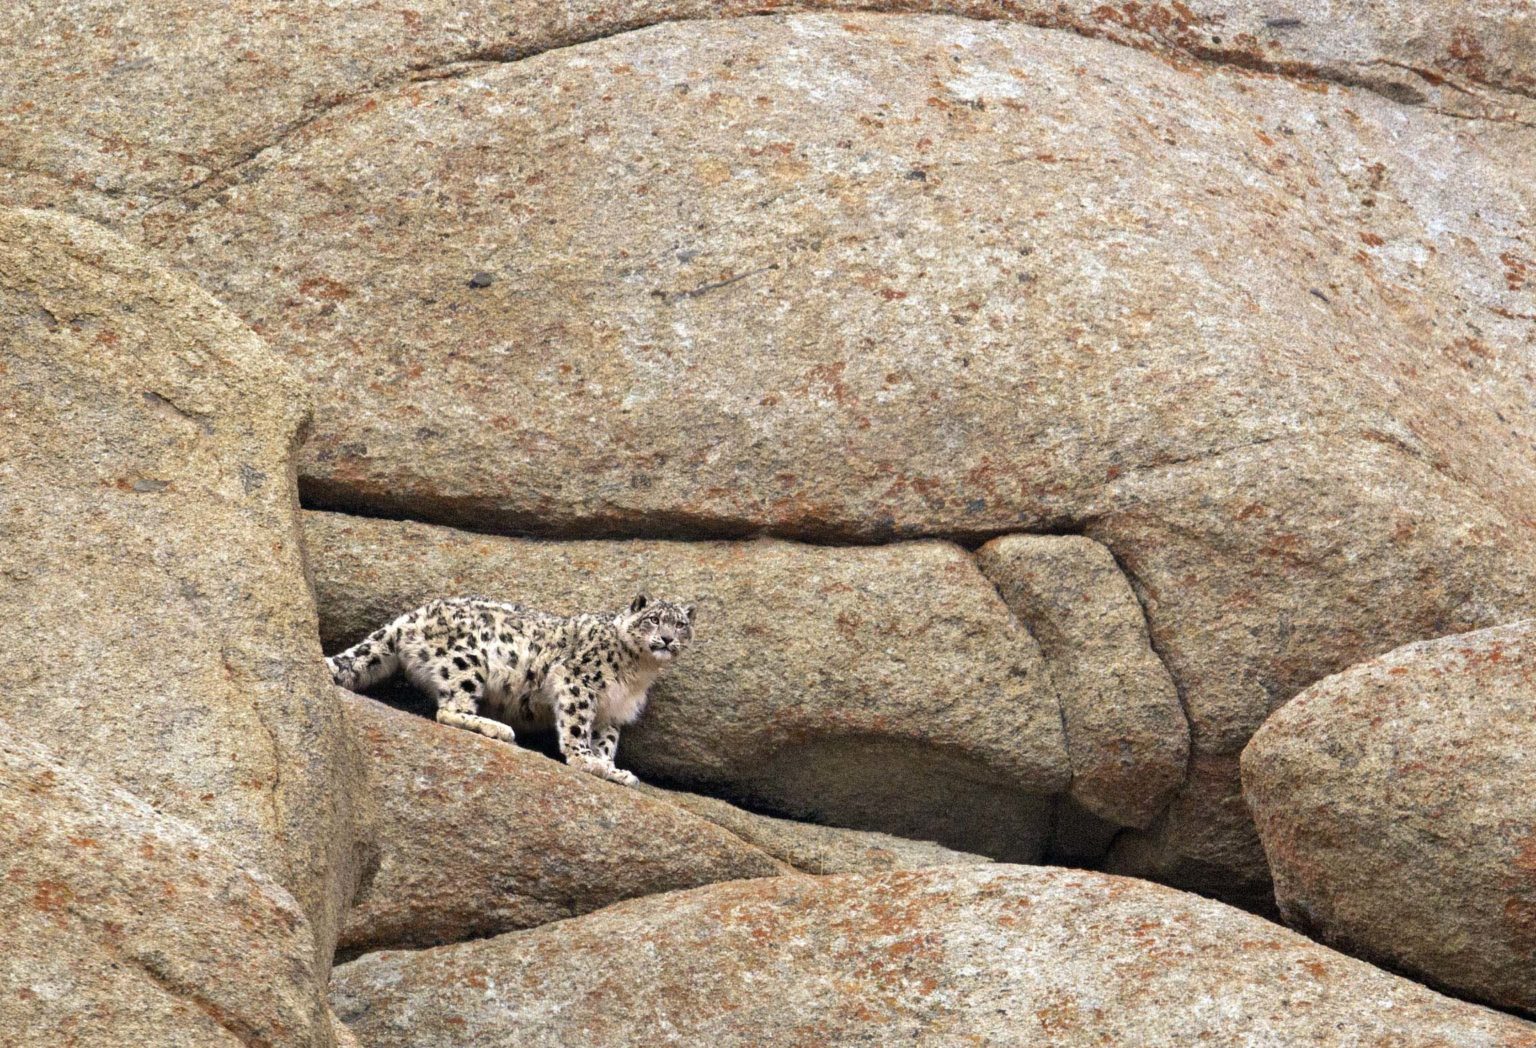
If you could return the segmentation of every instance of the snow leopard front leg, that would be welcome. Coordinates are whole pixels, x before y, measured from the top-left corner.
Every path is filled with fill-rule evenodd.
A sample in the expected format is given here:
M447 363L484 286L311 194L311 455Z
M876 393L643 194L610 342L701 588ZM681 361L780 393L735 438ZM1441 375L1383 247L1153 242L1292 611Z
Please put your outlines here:
M604 774L613 781L626 785L636 785L640 782L633 773L616 767L614 763L619 737L619 728L613 724L596 730L593 747L595 754L608 770Z
M635 784L634 776L613 767L610 757L606 761L594 746L596 731L596 691L572 673L562 669L551 673L547 683L553 703L557 738L560 751L568 765L605 779L627 785ZM615 730L614 743L616 747L617 735Z

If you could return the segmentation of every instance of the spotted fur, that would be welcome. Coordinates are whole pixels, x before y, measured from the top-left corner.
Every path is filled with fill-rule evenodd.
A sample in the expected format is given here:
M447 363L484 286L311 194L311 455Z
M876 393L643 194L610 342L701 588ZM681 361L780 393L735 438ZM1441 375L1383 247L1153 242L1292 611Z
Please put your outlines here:
M356 645L326 660L337 685L359 691L402 671L418 689L435 700L437 721L511 743L515 738L514 725L521 729L554 725L562 755L570 765L612 781L634 786L638 779L613 764L621 727L633 723L644 709L648 689L666 663L674 659L693 638L694 607L639 596L619 614L563 617L480 597L436 599L397 618Z

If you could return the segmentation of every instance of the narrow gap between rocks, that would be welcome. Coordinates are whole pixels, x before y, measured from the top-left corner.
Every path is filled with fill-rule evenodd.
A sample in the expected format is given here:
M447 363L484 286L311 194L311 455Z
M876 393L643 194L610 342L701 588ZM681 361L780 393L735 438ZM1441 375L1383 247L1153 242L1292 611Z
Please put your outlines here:
M933 842L949 848L981 854L999 861L1025 861L1090 869L1101 868L1114 839L1124 828L1117 829L1103 843L1079 854L1061 833L1071 787L1070 781L1057 794L1032 800L1045 827L1039 855L1027 859L1004 848L982 847L959 840L935 840L932 834L914 835L889 826L846 826L759 803L746 793L704 782L653 776L646 781L665 789L684 791L720 800L752 814L835 828L868 830ZM1048 530L1015 528L964 534L930 533L881 541L825 540L817 541L761 529L756 531L731 529L708 533L639 527L617 535L602 533L601 539L611 541L750 541L756 538L769 538L827 548L862 548L925 540L951 542L973 555L986 541L1006 534L1081 536L1105 545L1076 526ZM455 514L449 514L452 523L383 512L356 512L348 508L349 515L451 528L469 535L493 535L553 542L593 540L599 537L592 528L583 526L550 534L527 535L478 527ZM433 721L435 705L400 677L372 687L366 695L402 711ZM1153 643L1144 600L1134 577L1126 569L1124 561L1110 549L1117 566L1126 577L1140 609L1150 648L1172 678L1163 654ZM519 734L518 745L558 761L560 757L553 733L524 732ZM977 568L1012 620L1027 635L1034 636L1030 626L1015 613L993 581ZM1070 750L1070 736L1059 694L1057 700L1063 743ZM1027 803L1014 791L997 786L998 797L1008 796L1010 803ZM1175 690L1188 728L1188 718L1182 689L1174 678ZM334 510L305 500L304 508ZM986 784L977 781L966 788L986 791Z
M301 508L366 518L450 528L470 534L553 542L600 541L732 542L771 539L824 548L865 548L928 540L947 542L974 553L989 541L1006 535L1083 536L1082 528L1071 521L1023 522L1015 526L971 529L874 529L862 532L834 523L797 527L766 527L748 520L677 513L641 512L630 516L623 525L590 518L554 524L525 525L486 523L485 516L496 511L467 502L439 500L434 507L427 499L408 498L415 509L428 509L427 513L406 513L368 498L324 489L322 485L299 478Z

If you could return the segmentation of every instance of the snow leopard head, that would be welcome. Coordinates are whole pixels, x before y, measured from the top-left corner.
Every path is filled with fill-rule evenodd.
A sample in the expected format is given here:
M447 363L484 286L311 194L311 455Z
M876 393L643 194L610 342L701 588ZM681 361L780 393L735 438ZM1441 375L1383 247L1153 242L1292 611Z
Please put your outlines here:
M649 598L642 594L634 599L627 610L620 615L618 623L634 647L656 661L665 662L675 658L692 639L695 607Z

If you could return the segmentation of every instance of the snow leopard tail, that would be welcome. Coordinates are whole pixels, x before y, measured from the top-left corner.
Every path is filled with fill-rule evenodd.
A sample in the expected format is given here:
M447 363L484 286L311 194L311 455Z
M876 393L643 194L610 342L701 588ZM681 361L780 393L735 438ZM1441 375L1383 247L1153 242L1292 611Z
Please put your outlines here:
M375 631L359 643L335 655L325 658L334 682L341 687L354 691L361 691L395 674L401 667L398 648L401 626L407 617L402 617Z

